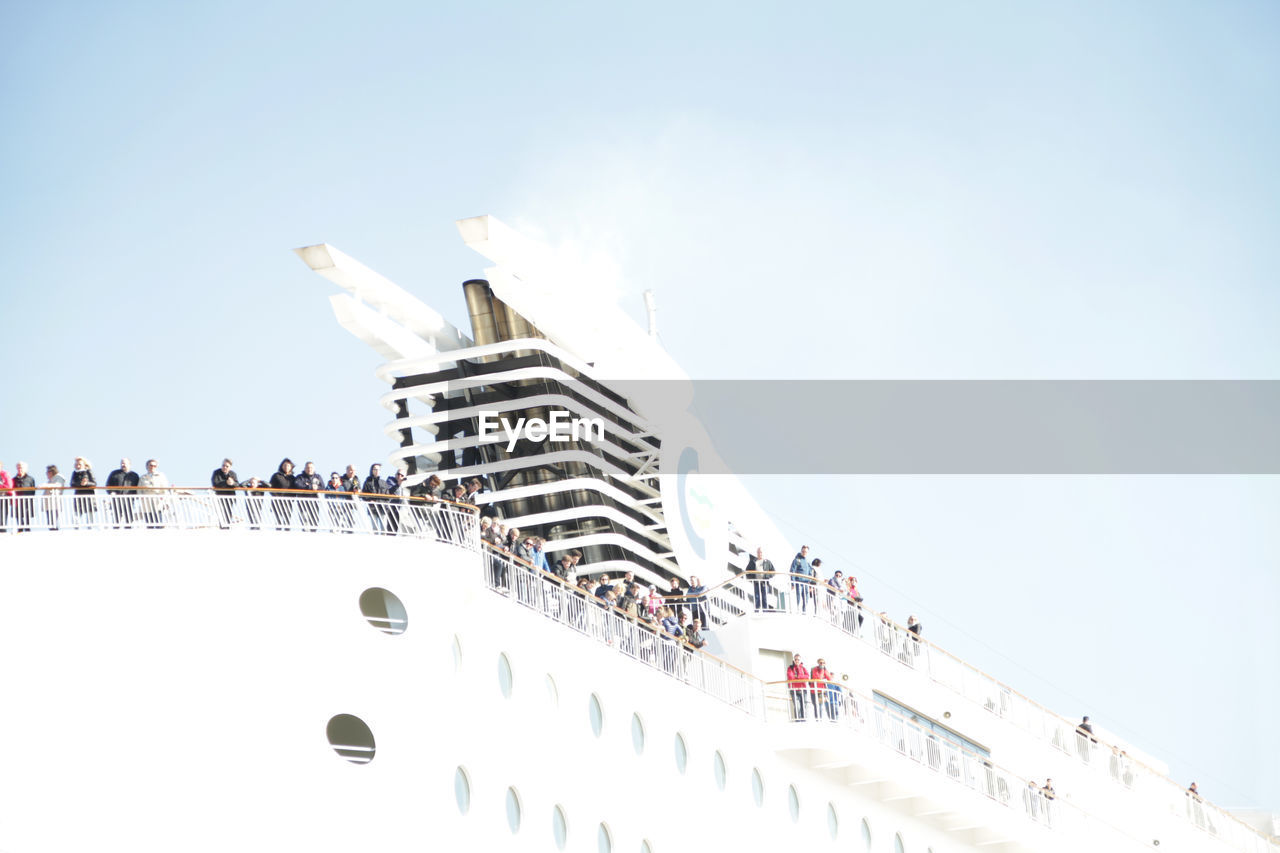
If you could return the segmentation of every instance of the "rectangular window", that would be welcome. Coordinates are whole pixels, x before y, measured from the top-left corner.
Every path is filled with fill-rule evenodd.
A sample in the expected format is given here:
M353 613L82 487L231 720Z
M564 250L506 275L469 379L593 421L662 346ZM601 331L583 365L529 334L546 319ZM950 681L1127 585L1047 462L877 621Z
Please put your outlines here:
M919 727L928 734L933 734L938 738L952 743L969 752L988 758L990 757L990 750L966 738L962 735L913 709L901 704L878 692L873 692L875 702Z

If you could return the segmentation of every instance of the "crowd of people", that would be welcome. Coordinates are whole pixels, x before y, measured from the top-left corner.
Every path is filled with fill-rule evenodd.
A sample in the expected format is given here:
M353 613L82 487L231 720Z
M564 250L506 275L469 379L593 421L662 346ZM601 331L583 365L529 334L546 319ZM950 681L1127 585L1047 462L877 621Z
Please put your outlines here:
M143 523L150 527L162 526L167 505L165 498L174 488L155 458L146 461L143 472L136 471L127 457L100 483L88 458L74 457L69 483L56 464L46 465L44 482L38 482L25 462L17 462L12 476L0 461L0 533L9 532L11 519L16 533L30 532L34 518L53 530L65 523L63 495L69 495L70 522L96 522L100 506L94 495L103 493L116 497L106 504L107 522L117 527ZM299 469L286 457L268 479L239 476L231 459L226 457L210 477L211 492L223 499L242 495L251 527L260 524L265 495L300 497L361 498L375 503L369 511L377 530L397 532L400 515L390 506L401 498L414 497L429 501L449 501L476 506L482 488L479 479L463 480L448 488L436 474L412 490L405 487L405 472L397 470L383 478L380 463L372 464L363 479L350 463L342 474L334 470L325 481L310 460ZM298 523L314 528L319 522L319 506L298 502ZM271 505L278 527L290 527L294 510L291 502L280 501ZM355 517L354 505L331 512L339 527L351 527ZM233 521L234 502L222 499L219 503L220 522L225 527Z

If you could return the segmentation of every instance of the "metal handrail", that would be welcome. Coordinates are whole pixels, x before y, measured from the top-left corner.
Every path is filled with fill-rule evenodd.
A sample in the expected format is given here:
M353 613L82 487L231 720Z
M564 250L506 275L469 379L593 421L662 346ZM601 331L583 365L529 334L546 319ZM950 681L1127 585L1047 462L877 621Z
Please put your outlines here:
M649 625L600 599L566 583L562 579L486 542L483 551L485 559L485 580L490 589L509 596L517 603L621 651L628 656L681 681L751 716L764 717L763 681L706 651L695 649L681 639Z
M362 493L291 490L210 489L119 487L41 488L42 494L0 495L0 528L24 535L97 530L196 530L201 529L264 530L389 535L446 542L474 551L479 550L478 513L474 506L440 500Z

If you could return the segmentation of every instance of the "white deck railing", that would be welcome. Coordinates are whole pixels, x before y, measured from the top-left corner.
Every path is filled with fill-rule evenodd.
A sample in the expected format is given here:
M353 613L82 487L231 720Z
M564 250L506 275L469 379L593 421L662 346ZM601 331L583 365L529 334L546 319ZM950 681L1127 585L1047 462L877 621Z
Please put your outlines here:
M477 512L474 507L447 502L383 496L367 496L328 492L273 494L237 490L234 494L221 494L208 490L171 489L155 492L134 494L97 488L88 494L59 493L34 496L0 497L0 529L10 534L27 535L102 530L181 530L220 529L388 535L447 542L475 552L479 547Z
M600 599L569 586L555 576L532 567L506 553L485 547L485 581L490 588L511 597L514 601L672 677L736 709L757 717L764 717L763 682L724 661L696 650L680 640L630 618L623 612L606 604Z
M909 632L906 628L835 592L822 580L809 584L805 576L777 573L771 581L748 580L744 573L699 596L667 600L685 607L700 606L705 613L704 624L714 627L753 612L788 613L821 620L889 658L974 703L1078 761L1095 775L1130 790L1143 787L1146 798L1175 814L1184 816L1192 825L1237 850L1253 853L1278 853L1280 846L1221 808L1199 798L1188 796L1182 787L1158 771L1077 730L1076 725L932 643Z

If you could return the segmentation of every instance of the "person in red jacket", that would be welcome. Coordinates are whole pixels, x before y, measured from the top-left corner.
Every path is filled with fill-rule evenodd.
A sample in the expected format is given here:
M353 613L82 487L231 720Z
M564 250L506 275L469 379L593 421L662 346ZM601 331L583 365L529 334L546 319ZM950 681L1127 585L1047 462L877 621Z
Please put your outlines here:
M809 670L803 665L800 654L794 654L792 665L787 668L787 678L792 706L793 721L800 721L806 719L805 706L811 701L812 689Z
M828 684L832 679L832 675L825 665L825 660L820 658L809 674L813 680L815 713L817 718L821 718L824 711L829 719L834 720L835 716L831 701L831 695L828 690Z
M3 462L0 462L0 533L6 532L7 528L10 504L10 499L13 495L12 488L12 482L9 474L4 469Z

